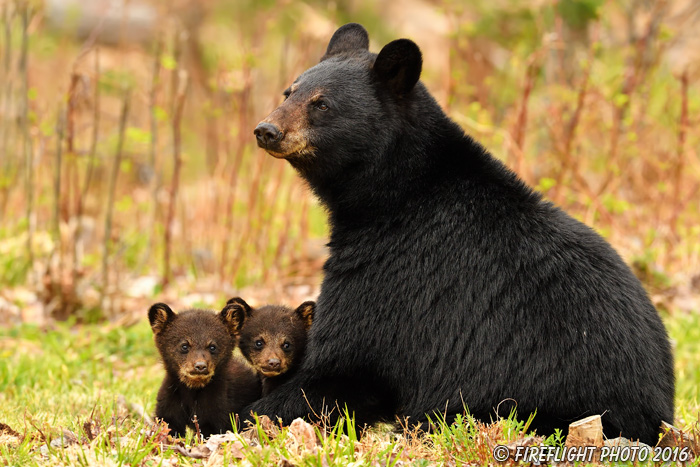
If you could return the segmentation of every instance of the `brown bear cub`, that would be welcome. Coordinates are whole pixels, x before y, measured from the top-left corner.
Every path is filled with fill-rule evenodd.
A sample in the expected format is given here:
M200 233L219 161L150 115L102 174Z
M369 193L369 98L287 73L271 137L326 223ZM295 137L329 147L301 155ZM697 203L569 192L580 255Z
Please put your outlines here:
M261 394L261 384L258 376L244 361L235 359L232 355L242 323L228 304L219 314L209 310L190 309L176 314L165 304L157 303L149 309L149 319L154 335L155 342L162 358L166 374L157 396L155 416L167 422L173 436L184 436L187 426L196 430L194 420L196 415L200 433L206 437L232 428L232 418L244 407L259 398Z
M315 306L315 302L309 301L303 303L295 310L282 306L269 305L254 309L239 297L228 300L227 305L237 317L236 320L243 323L239 339L239 347L244 356L257 371L262 381L262 394L267 395L291 377L303 359L306 347L307 335L312 323Z

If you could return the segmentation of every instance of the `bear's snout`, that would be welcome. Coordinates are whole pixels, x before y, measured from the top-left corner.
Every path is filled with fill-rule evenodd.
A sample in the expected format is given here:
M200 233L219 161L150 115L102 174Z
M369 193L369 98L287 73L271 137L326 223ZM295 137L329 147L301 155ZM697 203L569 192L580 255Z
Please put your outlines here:
M282 138L283 134L277 126L271 123L261 122L254 130L258 146L264 149L268 149L273 145L279 142Z
M267 365L270 369L274 370L278 370L280 367L281 362L280 359L276 358L271 358L267 361Z
M194 364L194 369L196 373L200 373L202 374L207 373L208 369L208 367L207 362L199 360L201 361L196 361Z

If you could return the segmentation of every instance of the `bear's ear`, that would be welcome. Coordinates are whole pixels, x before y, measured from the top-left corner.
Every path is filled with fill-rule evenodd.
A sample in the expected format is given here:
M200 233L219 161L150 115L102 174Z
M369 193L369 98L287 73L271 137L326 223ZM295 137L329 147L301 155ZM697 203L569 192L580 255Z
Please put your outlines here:
M380 81L385 83L398 95L404 95L411 91L419 80L422 68L422 55L420 49L413 41L406 39L399 39L389 43L381 50L376 59L373 68L376 75Z
M367 32L362 25L355 23L349 23L340 27L333 35L329 43L325 55L320 59L323 61L330 57L344 52L348 52L356 50L369 50L369 37Z
M176 317L176 315L169 306L163 303L156 303L150 307L148 315L151 327L155 335L158 335L165 328L167 324L173 321Z
M301 318L307 331L309 330L312 324L315 310L315 302L311 301L306 301L299 306L294 312Z
M238 336L246 318L250 316L252 309L241 297L234 297L236 298L229 299L219 315L221 319L228 329L229 333L233 336Z

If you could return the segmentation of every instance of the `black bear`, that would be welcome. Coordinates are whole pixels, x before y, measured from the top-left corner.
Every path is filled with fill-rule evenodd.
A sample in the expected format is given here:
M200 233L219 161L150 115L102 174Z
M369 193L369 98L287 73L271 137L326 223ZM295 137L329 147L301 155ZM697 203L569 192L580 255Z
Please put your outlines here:
M236 316L236 320L243 323L240 333L238 344L243 355L257 371L262 381L262 396L267 395L291 377L304 357L308 332L312 324L315 305L312 301L304 302L294 310L283 306L268 305L255 309L251 308L245 301L238 297L229 300L227 304Z
M258 376L245 362L233 358L232 353L235 348L237 336L242 323L237 321L232 309L227 306L218 314L209 310L190 309L176 314L165 304L157 303L150 308L148 314L156 345L162 358L166 374L157 396L155 416L167 422L172 434L176 436L184 436L187 426L195 430L193 419L196 414L200 433L206 437L232 428L232 418L244 407L260 397L261 387Z
M258 144L273 156L287 160L301 175L329 211L330 252L303 365L287 383L243 410L280 417L287 422L325 404L347 405L361 424L402 416L421 424L437 412L450 416L465 410L484 421L491 420L502 401L514 401L520 417L537 411L532 427L545 434L591 414L601 414L607 437L623 436L655 444L661 421L673 422L675 385L672 353L665 327L639 281L603 237L542 198L447 117L419 79L423 55L415 43L404 38L389 43L378 54L370 53L367 30L357 24L348 24L336 30L320 63L303 73L284 91L285 101L254 129Z

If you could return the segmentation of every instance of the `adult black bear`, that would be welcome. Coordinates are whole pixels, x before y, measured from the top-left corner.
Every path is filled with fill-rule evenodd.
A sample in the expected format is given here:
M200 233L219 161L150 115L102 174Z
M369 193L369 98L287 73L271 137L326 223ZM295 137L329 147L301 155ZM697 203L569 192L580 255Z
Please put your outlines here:
M624 436L655 444L661 421L674 421L674 362L665 328L639 281L604 239L542 198L449 119L419 80L423 60L418 46L402 38L386 45L378 55L368 52L368 33L359 24L347 24L336 31L320 63L305 72L284 92L286 100L255 128L258 144L273 156L288 160L328 209L331 229L329 257L304 362L298 373L285 385L245 409L281 418L287 422L310 412L307 400L317 412L322 404L347 404L361 424L400 416L423 422L425 414L462 412L464 404L474 416L488 421L501 401L514 400L521 417L537 411L533 427L545 434L591 414L602 414L605 432L608 437Z
M261 396L261 385L258 376L245 362L231 358L242 323L228 305L218 314L208 310L191 309L175 314L166 304L158 303L149 308L149 319L154 335L154 339L164 364L166 375L158 392L155 416L167 422L173 435L185 435L186 427L195 428L193 420L197 415L200 432L206 437L232 428L232 419L240 409Z
M236 297L227 301L227 308L231 309L237 321L243 324L240 330L238 345L243 355L256 370L262 381L262 395L265 396L292 377L304 358L308 332L312 324L315 305L312 301L305 302L295 309L274 305L268 305L255 309L249 306L243 299Z

